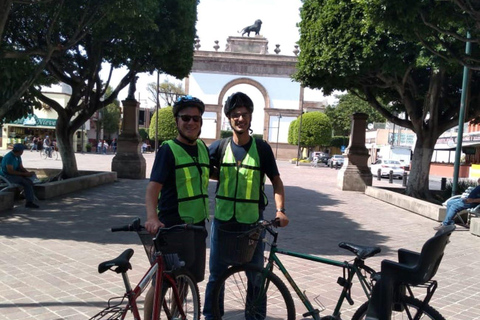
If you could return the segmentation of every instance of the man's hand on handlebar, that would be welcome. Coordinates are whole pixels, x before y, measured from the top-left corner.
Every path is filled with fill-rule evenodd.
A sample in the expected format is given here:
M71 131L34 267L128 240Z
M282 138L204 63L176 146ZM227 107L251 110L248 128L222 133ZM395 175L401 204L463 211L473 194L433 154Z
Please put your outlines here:
M147 219L147 220L145 223L145 228L150 234L155 235L160 227L161 228L165 227L165 225L161 222L159 221L158 217L154 217L154 218Z
M283 212L279 211L277 211L275 220L277 220L277 222L276 224L280 227L286 227L288 225L289 221L288 217Z

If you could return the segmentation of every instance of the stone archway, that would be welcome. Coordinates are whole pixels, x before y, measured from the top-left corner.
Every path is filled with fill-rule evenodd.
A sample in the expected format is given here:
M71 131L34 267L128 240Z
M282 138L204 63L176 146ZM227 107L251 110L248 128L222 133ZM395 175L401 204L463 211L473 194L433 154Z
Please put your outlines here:
M265 123L268 123L269 119L268 112L265 111L270 108L270 99L269 95L267 91L263 85L257 81L246 77L241 77L243 78L238 78L231 81L225 84L220 92L218 96L217 122L220 123L222 121L218 121L222 118L223 106L224 101L227 100L225 96L228 90L237 85L244 84L250 85L258 89L262 96L263 96L265 105L264 110L264 127L265 129ZM221 126L217 126L217 137L220 137ZM268 137L268 133L264 130L263 133L263 138Z

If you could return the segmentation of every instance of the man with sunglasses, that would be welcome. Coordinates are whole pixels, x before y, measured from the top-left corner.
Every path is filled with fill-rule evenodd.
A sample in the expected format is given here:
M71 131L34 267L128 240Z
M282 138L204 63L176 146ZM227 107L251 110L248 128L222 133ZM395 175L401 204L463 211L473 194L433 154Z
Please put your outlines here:
M267 204L267 200L264 191L265 175L272 181L276 211L275 217L279 220L279 227L285 227L289 221L285 213L284 204L284 186L280 177L272 149L268 143L259 139L253 139L251 135L251 128L252 114L254 109L252 100L245 94L240 91L231 95L224 104L224 112L230 123L233 133L233 137L216 141L209 147L211 169L211 178L218 180L215 203L215 217L212 223L209 266L210 274L206 289L203 314L206 320L214 319L212 307L214 283L229 266L228 259L224 256L219 254L219 248L222 244L218 237L219 231L225 223L230 227L237 225L241 229L263 219L263 213ZM263 268L263 256L264 246L262 241L258 241L253 257L250 263Z
M178 132L176 139L163 142L157 153L146 192L146 204L147 218L145 227L151 234L155 234L160 227L167 227L178 224L189 223L205 226L205 220L208 216L209 157L207 148L203 141L199 139L202 123L202 116L206 107L202 101L194 97L188 95L180 97L174 104L173 111ZM198 283L204 280L206 247L206 230L194 232L195 257L179 257L186 262L186 266ZM151 319L153 296L153 287L151 287L145 298L145 319Z

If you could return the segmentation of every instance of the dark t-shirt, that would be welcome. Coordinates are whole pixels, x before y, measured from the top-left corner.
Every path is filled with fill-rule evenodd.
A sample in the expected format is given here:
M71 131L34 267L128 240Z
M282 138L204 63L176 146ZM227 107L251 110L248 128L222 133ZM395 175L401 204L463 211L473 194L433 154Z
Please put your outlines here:
M480 186L478 186L474 188L469 194L467 198L480 198Z
M279 173L273 152L269 144L265 141L261 140L257 140L259 144L257 144L257 150L259 154L260 162L260 169L262 176L265 175L271 180L275 177L279 175ZM249 143L242 146L240 146L231 141L232 151L234 156L237 161L242 161L245 157L254 139L252 138ZM217 140L211 144L209 148L210 160L210 164L211 168L218 167L221 160L216 158L220 155L219 149L221 140ZM260 201L259 206L261 210L264 210L267 204L263 202L263 197L260 197ZM218 183L217 186L218 189Z
M178 207L175 171L175 161L173 153L169 145L164 143L158 150L151 173L150 181L161 183L163 186L161 192L161 196L158 203L159 215L159 220L167 226L182 223L178 211ZM193 146L184 144L175 139L174 142L181 146L190 156L195 159L198 158L198 149L197 145Z

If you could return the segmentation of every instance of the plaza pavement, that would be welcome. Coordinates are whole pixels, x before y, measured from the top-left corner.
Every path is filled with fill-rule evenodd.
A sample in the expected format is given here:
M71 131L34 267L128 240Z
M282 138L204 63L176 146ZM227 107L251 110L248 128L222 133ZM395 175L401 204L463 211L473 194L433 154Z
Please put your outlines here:
M148 180L120 180L115 183L40 202L41 209L35 210L23 208L23 202L17 202L14 209L0 213L0 320L35 319L88 319L101 309L109 298L123 294L121 276L110 272L98 274L97 267L100 262L113 258L127 248L132 248L136 251L132 259L133 270L129 273L134 284L139 280L148 264L142 247L135 233L110 233L110 227L124 224L136 217L144 218L144 193ZM280 160L278 164L285 187L287 213L291 220L289 227L280 230L279 245L285 248L341 260L350 260L353 256L336 245L343 240L366 245L379 245L382 249L382 253L368 260L373 268L378 268L382 259L395 259L397 249L404 248L419 251L426 240L434 234L432 228L436 222L369 197L359 192L342 192L335 186L338 171L324 167L296 166ZM448 319L468 320L480 319L480 238L473 236L459 225L451 238L436 277L439 286L431 304ZM322 315L330 314L340 291L335 279L342 274L340 269L282 256L291 275L312 300L317 296L328 309ZM113 155L76 154L79 170L110 171ZM25 167L40 167L61 168L61 161L39 159L38 153L25 151L23 158ZM354 306L343 305L343 319L349 319L357 307L366 300L356 282L353 288ZM272 186L268 184L266 189L271 203L265 213L273 215ZM148 176L155 156L146 154ZM303 307L296 298L297 318L302 319ZM202 298L205 281L200 284ZM374 180L374 185L387 183ZM209 191L213 192L213 182Z

